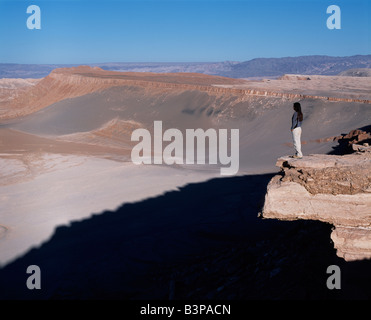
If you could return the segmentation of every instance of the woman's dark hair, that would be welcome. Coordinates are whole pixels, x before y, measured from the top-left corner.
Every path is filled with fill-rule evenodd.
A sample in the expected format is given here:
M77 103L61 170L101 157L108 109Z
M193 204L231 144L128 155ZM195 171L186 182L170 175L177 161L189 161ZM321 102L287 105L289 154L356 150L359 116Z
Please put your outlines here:
M301 106L299 102L295 102L293 108L294 106L294 110L298 113L298 119L300 122L303 121L303 114L301 108Z

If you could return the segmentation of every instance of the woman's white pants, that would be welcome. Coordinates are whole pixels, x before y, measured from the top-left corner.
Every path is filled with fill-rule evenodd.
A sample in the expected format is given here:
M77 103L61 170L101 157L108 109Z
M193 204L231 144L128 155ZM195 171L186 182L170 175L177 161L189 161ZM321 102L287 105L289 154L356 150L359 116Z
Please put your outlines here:
M303 155L301 149L301 135L302 131L301 127L296 127L298 128L293 129L292 134L294 147L295 151L295 155L299 157L302 157Z

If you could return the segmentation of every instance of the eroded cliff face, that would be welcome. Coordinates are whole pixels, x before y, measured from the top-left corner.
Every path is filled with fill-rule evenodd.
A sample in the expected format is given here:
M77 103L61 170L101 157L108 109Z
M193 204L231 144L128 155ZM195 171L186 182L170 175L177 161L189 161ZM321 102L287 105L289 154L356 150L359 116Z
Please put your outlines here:
M117 72L103 70L97 67L79 66L81 67L55 69L47 76L40 80L34 80L33 86L25 89L0 92L0 119L11 119L33 113L52 104L66 99L78 97L97 92L113 87L137 87L146 89L146 94L155 96L162 93L171 94L184 91L195 91L205 93L212 97L224 101L233 100L232 105L258 98L269 98L290 100L313 99L336 102L346 102L370 104L371 100L354 97L349 98L326 95L306 94L298 92L281 92L276 88L264 87L267 83L262 83L263 87L257 87L251 86L254 82L217 76L194 73L171 73L161 74L142 72Z
M317 154L306 156L301 159L286 157L279 158L276 164L281 168L280 174L275 176L269 183L262 214L263 218L270 218L282 220L297 220L301 219L312 220L319 220L334 225L331 238L337 251L337 255L348 261L354 260L371 259L371 153L369 148L364 148L364 152L358 152L347 155L325 155Z
M224 77L190 73L168 74L142 73L130 73L107 71L101 69L97 67L79 66L81 67L55 69L48 76L36 82L37 84L24 90L12 90L12 96L7 92L3 93L5 98L0 99L0 108L2 112L0 115L0 119L10 119L31 114L52 104L63 100L82 96L92 93L102 91L108 88L115 87L136 87L145 88L148 94L156 95L165 91L170 92L177 90L196 90L210 92L216 95L227 93L232 96L234 94L227 89L214 87L214 85L226 84L231 85L244 83L244 80L226 78Z

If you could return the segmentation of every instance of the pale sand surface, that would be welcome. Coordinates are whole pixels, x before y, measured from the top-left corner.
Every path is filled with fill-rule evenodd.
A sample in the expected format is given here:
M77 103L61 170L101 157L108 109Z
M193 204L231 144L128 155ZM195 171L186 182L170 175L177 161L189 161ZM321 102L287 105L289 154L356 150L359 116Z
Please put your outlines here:
M3 226L0 226L0 239L4 237L5 237L6 231L7 233L7 228Z
M219 171L213 169L205 170L192 168L192 170L161 166L138 166L134 164L87 156L49 154L44 153L35 158L31 169L36 173L30 180L0 186L0 210L1 214L0 243L0 264L5 264L26 252L31 248L39 245L49 239L58 225L67 225L72 221L89 217L94 213L98 214L106 210L114 210L124 203L137 201L162 194L166 191L175 190L179 187L192 182L200 182L219 175ZM25 169L18 161L0 158L0 167L6 165L12 167L5 179L12 175L17 176L25 174Z

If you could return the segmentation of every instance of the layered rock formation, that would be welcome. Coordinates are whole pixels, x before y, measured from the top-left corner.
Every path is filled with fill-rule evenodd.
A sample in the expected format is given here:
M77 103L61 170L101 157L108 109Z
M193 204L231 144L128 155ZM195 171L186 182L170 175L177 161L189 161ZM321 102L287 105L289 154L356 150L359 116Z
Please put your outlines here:
M4 103L4 102L12 100L14 97L20 94L30 87L35 85L40 81L37 79L0 79L0 103Z
M317 92L312 90L308 93L298 92L288 80L282 80L289 83L289 93L278 88L282 83L277 86L270 86L268 82L251 81L194 73L171 73L161 74L142 72L121 72L107 71L97 67L79 66L80 67L54 69L48 76L40 80L34 80L33 86L23 90L13 90L10 97L8 91L3 94L7 99L1 99L1 89L0 93L0 120L12 119L33 113L52 104L66 99L78 97L97 92L113 87L137 87L144 88L152 93L157 92L194 91L205 93L211 96L227 100L231 98L238 102L245 101L260 97L266 97L291 100L314 99L335 102L346 102L366 104L371 104L369 97L369 82L366 86L367 95L362 94L364 90L356 89L362 93L339 96L333 92ZM360 84L361 80L357 79L355 86L364 88L364 83ZM294 82L295 86L299 79L295 78Z
M55 69L46 77L38 81L36 85L31 88L13 93L13 97L8 101L0 102L0 108L4 113L0 115L0 119L10 119L31 114L54 103L70 98L74 98L113 87L139 87L154 91L167 89L196 90L206 91L210 90L214 93L224 92L229 90L212 86L215 85L232 85L244 83L243 80L201 74L189 73L170 74L138 73L131 72L127 73L120 72L106 71L97 67L79 66L79 67Z
M279 158L276 164L281 168L280 174L275 176L269 183L262 214L263 218L271 218L283 220L297 220L301 219L312 220L319 220L334 225L331 238L337 251L337 255L347 261L371 258L371 153L367 147L362 149L366 151L347 155L324 155L316 154L307 156L301 159L286 157Z
M366 147L371 144L371 125L370 125L360 129L351 130L348 134L344 134L340 136L334 137L334 141L338 141L339 145L337 149L341 154L350 153L356 151L360 148L362 149L364 144Z

